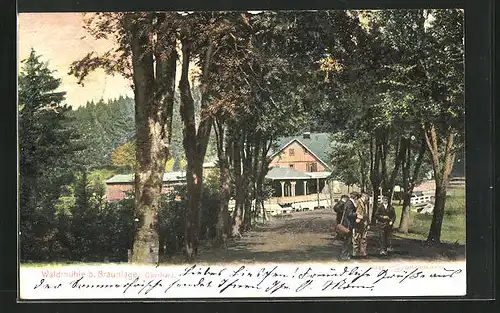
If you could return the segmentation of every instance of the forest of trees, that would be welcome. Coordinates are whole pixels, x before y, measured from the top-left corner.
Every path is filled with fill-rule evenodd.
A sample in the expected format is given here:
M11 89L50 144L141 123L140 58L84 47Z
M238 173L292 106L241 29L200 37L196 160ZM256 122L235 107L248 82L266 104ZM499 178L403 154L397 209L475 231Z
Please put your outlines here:
M201 240L209 239L220 245L252 228L255 220L250 206L255 201L258 213L265 219L263 203L266 196L265 179L269 163L268 154L277 138L305 130L330 132L339 152L332 156L333 175L372 193L376 199L379 194L392 195L396 182L404 188L404 202L400 230L407 231L408 210L413 189L426 169L432 169L436 185L434 216L428 238L430 243L439 242L448 180L456 154L462 148L464 139L463 60L463 12L459 10L404 10L398 11L374 11L263 12L259 14L240 12L198 12L187 14L159 12L89 14L85 26L90 35L115 39L116 48L101 56L92 53L72 64L70 73L83 82L89 73L99 68L133 80L134 100L123 98L92 103L73 111L64 103L64 93L54 92L61 84L33 51L20 73L19 101L21 162L21 233L22 259L127 260L127 249L132 249L132 262L156 264L162 255L182 252L187 260L195 260ZM103 169L135 172L134 199L109 204L103 201ZM185 167L188 185L169 195L160 195L161 179L166 168L177 169ZM212 156L218 159L218 177L203 177L203 162ZM229 215L228 204L231 197L236 201L235 210Z
M134 104L133 99L121 97L117 99L105 101L101 99L98 103L91 102L70 112L69 116L73 121L81 136L81 140L86 143L86 149L82 151L78 157L82 160L89 169L100 168L107 165L111 165L113 150L119 146L126 143L135 133L134 120Z

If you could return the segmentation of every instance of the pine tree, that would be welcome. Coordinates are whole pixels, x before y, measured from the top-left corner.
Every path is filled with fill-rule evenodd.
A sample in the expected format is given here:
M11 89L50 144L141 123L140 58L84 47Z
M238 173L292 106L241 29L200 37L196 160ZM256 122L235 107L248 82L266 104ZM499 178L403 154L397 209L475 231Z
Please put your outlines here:
M56 223L55 212L55 203L61 194L62 186L70 182L72 178L73 153L76 148L73 141L77 138L74 131L69 124L67 113L69 108L63 104L66 92L58 91L62 81L54 77L47 64L41 61L39 56L32 50L29 57L23 61L23 67L19 76L19 102L18 107L19 137L20 181L21 259L47 259L49 255L49 245L54 239Z

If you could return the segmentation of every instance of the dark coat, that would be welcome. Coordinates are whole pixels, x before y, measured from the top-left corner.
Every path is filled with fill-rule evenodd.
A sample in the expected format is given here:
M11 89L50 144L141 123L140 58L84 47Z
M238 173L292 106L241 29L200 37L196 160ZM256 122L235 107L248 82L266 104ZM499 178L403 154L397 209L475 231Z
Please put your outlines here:
M388 204L386 209L383 204L379 204L376 211L375 216L377 223L384 227L385 227L389 226L389 222L391 221L393 226L396 218L395 210L393 206L389 204ZM389 219L382 218L385 216L389 217Z
M356 216L356 208L352 202L351 200L347 200L344 204L345 215L342 224L348 228L351 231L354 227ZM341 217L342 219L342 214Z
M334 205L333 209L336 214L336 220L337 224L341 222L342 216L344 209L345 202L344 202L340 200Z

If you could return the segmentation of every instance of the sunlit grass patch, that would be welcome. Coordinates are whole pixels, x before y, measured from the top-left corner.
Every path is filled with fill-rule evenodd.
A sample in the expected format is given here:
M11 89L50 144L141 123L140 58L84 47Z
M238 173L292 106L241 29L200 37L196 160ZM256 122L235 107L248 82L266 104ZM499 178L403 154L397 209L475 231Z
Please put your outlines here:
M465 188L457 188L448 190L441 232L441 242L452 243L457 242L461 244L465 244L466 238L466 216L465 193ZM414 239L426 240L427 238L432 220L432 214L421 214L411 210L410 209L409 234L398 234L398 236ZM401 214L401 205L395 205L396 215L396 224L398 227Z

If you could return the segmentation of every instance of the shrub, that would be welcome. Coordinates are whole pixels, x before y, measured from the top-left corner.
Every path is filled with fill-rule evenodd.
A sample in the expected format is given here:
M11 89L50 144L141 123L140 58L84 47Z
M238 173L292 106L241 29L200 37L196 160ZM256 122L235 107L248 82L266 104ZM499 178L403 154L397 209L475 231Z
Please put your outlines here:
M119 201L108 203L103 211L101 211L99 215L101 222L99 223L100 229L96 244L98 249L98 254L103 260L107 260L115 262L123 261L127 261L128 255L128 249L132 248L133 239L135 231L134 226L134 199L124 199Z
M185 186L176 186L173 191L161 197L160 203L159 222L160 246L160 251L167 255L171 255L181 251L184 241L185 219L185 214L187 206L187 191ZM203 188L202 202L200 222L200 239L211 239L215 237L216 233L216 225L220 203L218 191L208 187Z
M103 203L95 191L96 184L92 184L84 173L77 181L73 189L75 194L69 196L71 201L60 202L56 217L52 221L47 214L38 214L36 223L23 223L21 231L22 248L24 253L23 261L67 261L90 262L127 262L128 250L132 248L135 232L134 197L107 203ZM182 250L184 240L185 220L185 214L187 206L187 193L186 186L176 186L172 192L161 196L160 200L159 217L160 253L168 255L176 254ZM220 204L219 196L215 184L208 184L203 193L200 221L200 239L210 239L215 237L215 230ZM41 227L51 229L48 233L37 229ZM27 234L39 234L38 236L27 236Z
M172 192L162 196L160 200L159 225L160 245L160 252L170 255L175 253L181 250L184 238L185 218L185 210L187 202L186 197L186 190L185 186L175 187Z

